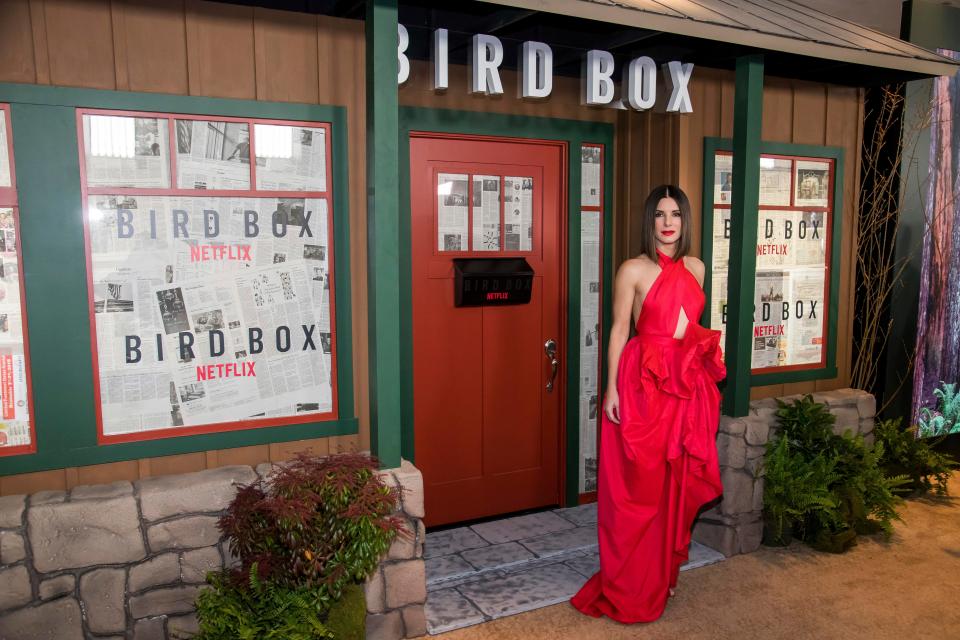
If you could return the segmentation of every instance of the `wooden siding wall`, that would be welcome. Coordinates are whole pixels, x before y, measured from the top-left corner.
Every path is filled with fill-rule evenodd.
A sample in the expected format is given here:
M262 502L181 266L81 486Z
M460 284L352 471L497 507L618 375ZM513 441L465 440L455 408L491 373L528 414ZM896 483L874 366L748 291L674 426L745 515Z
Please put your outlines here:
M358 435L203 452L13 476L0 477L0 495L191 471L231 464L254 464L268 460L284 460L303 448L318 453L369 448L366 258L364 32L361 22L191 0L161 3L139 0L1 0L0 5L0 81L230 98L338 104L346 106L348 123L351 278L353 305L355 408L361 427ZM673 181L688 190L695 213L695 251L699 252L703 137L732 135L734 74L698 67L690 84L694 114L640 113L581 107L577 79L555 78L553 95L546 101L526 101L515 98L516 74L503 72L507 95L494 98L468 94L466 67L450 67L450 90L439 95L429 90L430 66L422 62L412 62L410 81L399 90L401 105L615 122L614 264L638 252L636 214L652 186ZM863 108L860 90L767 78L764 94L763 141L842 146L846 154L837 352L838 378L831 380L753 388L753 398L838 388L849 384L852 319L855 221Z
M285 460L301 449L322 453L369 448L369 414L367 385L366 272L365 131L364 36L361 22L193 0L156 2L147 0L0 0L0 81L225 98L334 104L346 106L348 127L351 278L353 313L355 411L360 423L360 434L195 453L0 477L0 496L46 489L68 489L78 485L193 471L227 465Z

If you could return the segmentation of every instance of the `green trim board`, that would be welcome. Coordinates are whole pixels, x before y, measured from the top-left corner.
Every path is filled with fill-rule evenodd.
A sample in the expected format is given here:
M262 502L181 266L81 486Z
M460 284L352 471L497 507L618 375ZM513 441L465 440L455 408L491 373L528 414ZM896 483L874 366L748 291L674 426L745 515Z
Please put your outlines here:
M737 58L735 76L734 115L732 206L728 280L728 300L737 300L736 304L728 305L728 321L724 349L727 365L727 377L723 392L724 412L735 417L746 415L749 409L749 371L752 322L748 323L744 319L753 315L752 298L748 299L741 292L754 287L756 230L759 193L755 185L759 184L759 147L762 122L764 64L762 54Z
M835 378L837 374L836 357L839 287L843 201L844 159L844 148L834 147L760 141L760 154L822 158L832 159L835 163L830 256L829 296L827 325L826 366L814 369L749 375L750 386L759 386ZM719 151L733 152L732 140L723 138L709 137L704 139L703 184L703 215L702 234L703 260L707 266L704 287L707 303L706 309L711 309L713 246L715 154ZM709 313L702 320L703 326L709 326ZM756 228L757 220L755 215L752 226ZM745 297L752 303L753 295Z
M31 343L31 375L37 431L37 453L0 458L0 475L22 473L184 453L358 433L358 422L353 413L354 399L347 158L346 111L343 107L233 100L11 84L0 84L0 102L10 103L18 185L27 319ZM77 107L331 122L333 212L338 372L338 420L165 438L140 442L97 445L94 408L89 309L81 200L76 111Z
M402 450L404 458L415 462L413 411L413 352L411 292L409 139L411 131L422 131L564 141L568 144L567 278L568 285L566 319L568 337L566 345L567 372L579 370L579 344L577 332L569 329L580 324L580 191L579 150L582 143L604 144L604 208L602 216L604 262L603 277L606 284L602 289L603 340L602 351L605 355L612 304L612 268L610 258L612 254L613 150L613 125L607 123L401 106L399 131L400 173L400 274L400 312L402 373L400 379L403 409L402 432ZM578 483L579 436L577 378L568 374L566 390L565 459L562 463L566 480L563 495L566 505L576 505L579 496ZM605 376L599 382L602 391Z
M399 278L400 246L398 223L398 104L397 77L398 9L396 0L374 0L366 4L365 36L366 40L366 120L367 212L367 259L370 428L372 450L384 468L400 467L402 453L401 336L396 317L402 299Z

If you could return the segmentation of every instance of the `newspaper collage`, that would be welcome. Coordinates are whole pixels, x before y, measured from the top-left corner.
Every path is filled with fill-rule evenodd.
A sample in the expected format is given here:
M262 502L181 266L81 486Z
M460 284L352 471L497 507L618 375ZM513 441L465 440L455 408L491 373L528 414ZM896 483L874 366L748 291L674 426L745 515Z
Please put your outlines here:
M89 197L88 208L103 429L105 435L248 419L282 417L332 410L331 337L326 199L282 198L226 198L159 196L93 196Z
M501 244L501 234L500 223L501 201L500 195L501 183L501 176L487 175L472 175L472 181L473 251L499 251Z
M439 173L437 177L437 250L449 252L470 251L527 251L533 250L533 207L534 181L532 177ZM503 190L503 228L501 234L501 183ZM469 226L471 213L473 218L472 231Z
M594 210L582 210L580 220L580 316L579 435L580 440L579 479L579 493L596 491L598 463L597 444L597 429L601 400L599 392L601 301L601 226L600 195L602 188L602 147L581 145L581 206L597 208Z
M580 493L596 491L597 465L597 425L600 408L599 385L600 350L600 278L601 274L600 253L600 211L581 211L581 243L580 340L579 414L580 430Z
M183 189L226 190L250 190L250 143L249 124L245 122L233 122L177 119L175 125L177 152L176 157L177 187Z
M7 112L0 109L0 187L12 187L10 164L6 116Z
M756 253L756 284L754 290L754 325L752 351L752 369L766 369L776 367L819 364L824 356L828 243L830 164L826 162L763 157L761 161L760 182L760 205ZM715 169L715 205L713 220L713 251L710 317L711 327L725 332L726 324L731 208L722 205L728 203L732 158L729 154L717 154Z
M98 115L83 115L86 184L89 187L140 188L171 188L170 175L168 121L163 118L141 118Z
M31 441L31 436L23 324L20 289L19 261L17 251L15 218L13 209L0 207L0 409L2 413L0 420L0 448L29 445ZM5 152L7 148L0 146Z
M291 139L290 153L266 155L268 151L262 145L257 147L256 156L256 187L260 190L291 191L308 191L323 192L327 190L326 178L327 174L327 150L326 131L321 128L313 128L296 126L255 124L256 140L263 140L271 134Z
M206 196L199 190L196 195L88 195L87 216L93 289L92 293L103 434L108 436L264 418L281 419L330 412L333 407L333 334L331 321L329 207L326 197L296 197ZM249 189L249 123L177 120L177 179L188 181L184 189ZM326 143L324 135L303 136L296 127L285 159L273 165L304 173L278 185L326 185L326 177L306 176L310 170L326 170L326 153L296 152L296 148ZM149 162L122 166L121 180L143 184L163 174ZM100 183L110 181L108 164L102 163Z

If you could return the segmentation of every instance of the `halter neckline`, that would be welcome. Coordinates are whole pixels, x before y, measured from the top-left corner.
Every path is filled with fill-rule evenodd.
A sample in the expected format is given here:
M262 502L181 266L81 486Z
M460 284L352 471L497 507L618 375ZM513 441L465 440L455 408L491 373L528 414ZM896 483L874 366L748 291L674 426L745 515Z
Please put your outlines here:
M658 262L662 263L665 262L670 263L674 263L678 261L662 252L660 249L656 249L659 258Z

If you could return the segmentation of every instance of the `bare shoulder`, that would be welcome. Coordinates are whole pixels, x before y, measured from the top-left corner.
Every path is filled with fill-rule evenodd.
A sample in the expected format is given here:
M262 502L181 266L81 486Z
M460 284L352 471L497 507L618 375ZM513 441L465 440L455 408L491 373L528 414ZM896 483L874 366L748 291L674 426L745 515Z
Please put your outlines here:
M622 277L632 280L642 279L655 265L646 256L642 255L637 257L627 259L622 263L618 269L617 276L618 280Z
M684 259L685 266L691 271L701 285L702 287L705 273L705 266L701 259L691 256L685 256Z

